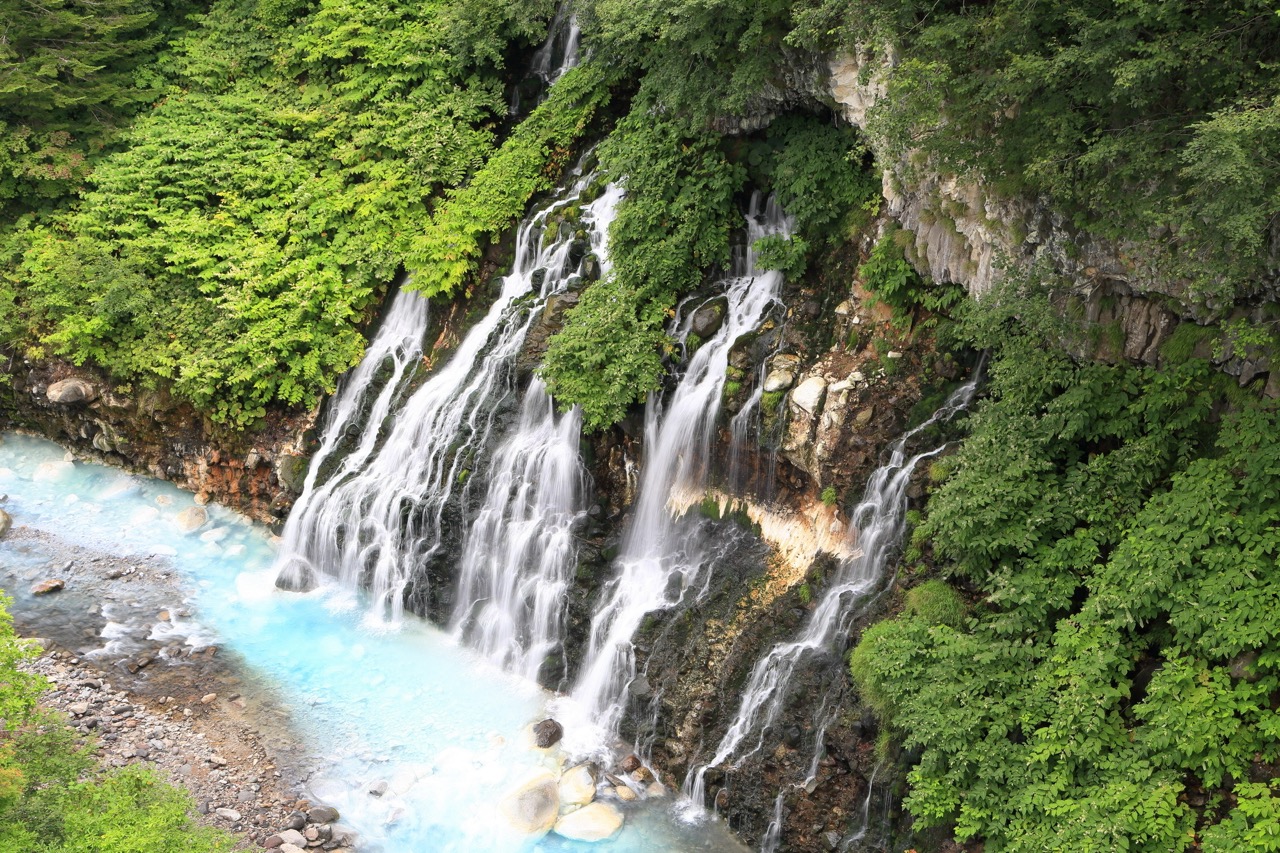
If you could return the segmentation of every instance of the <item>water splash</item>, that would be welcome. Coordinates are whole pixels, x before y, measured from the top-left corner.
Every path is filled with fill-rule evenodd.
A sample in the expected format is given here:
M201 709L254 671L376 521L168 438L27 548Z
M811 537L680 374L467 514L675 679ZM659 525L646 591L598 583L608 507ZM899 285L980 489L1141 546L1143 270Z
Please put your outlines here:
M329 574L344 588L368 590L371 622L396 624L403 616L405 590L416 567L427 565L443 546L443 512L455 494L469 489L472 462L489 444L496 409L514 392L514 367L528 330L549 298L565 289L581 269L583 258L574 259L574 235L566 228L547 239L550 216L576 201L592 180L581 176L574 185L520 224L515 265L501 283L501 293L487 313L462 340L452 357L411 394L384 433L383 419L359 421L357 407L338 411L328 428L339 433L360 433L359 448L369 451L347 464L296 508L288 520L279 562L282 581ZM581 211L591 248L599 253L622 190L612 186ZM313 482L320 465L313 463L308 479Z
M858 553L843 564L797 640L776 645L754 666L736 715L707 765L692 767L684 783L684 792L698 805L705 803L705 771L731 760L737 765L762 747L766 731L775 721L789 695L792 679L800 662L810 655L832 652L838 638L845 637L862 604L882 584L885 572L903 531L907 487L917 464L942 452L944 445L908 457L906 448L913 438L939 421L946 421L968 406L976 391L980 370L975 370L971 379L954 392L943 406L926 421L903 435L891 445L888 462L872 473L861 501L852 512L850 528L856 532ZM821 738L814 749L822 751Z
M705 559L696 521L684 518L684 511L702 498L706 484L709 447L719 411L731 347L740 336L757 328L776 301L783 275L775 271L756 272L752 244L763 235L788 233L791 224L771 198L762 211L758 196L747 218L748 248L736 258L731 276L724 283L727 306L722 326L694 352L677 387L665 405L652 396L646 410L645 457L634 517L623 542L615 577L607 584L592 623L590 645L573 695L606 734L615 734L624 712L627 687L636 674L633 638L647 613L673 606L705 589ZM683 339L689 330L691 315L677 325L676 336Z

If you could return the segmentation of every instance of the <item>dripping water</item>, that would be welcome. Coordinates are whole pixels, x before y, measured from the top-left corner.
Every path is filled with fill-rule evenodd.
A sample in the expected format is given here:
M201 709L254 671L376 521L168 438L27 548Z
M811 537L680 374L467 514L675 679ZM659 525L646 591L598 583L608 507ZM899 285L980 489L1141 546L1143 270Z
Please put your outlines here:
M684 782L684 792L697 806L705 803L705 770L732 760L734 767L761 748L767 730L775 721L789 695L792 679L801 661L810 655L832 652L838 638L844 637L867 597L882 585L886 568L902 534L907 486L918 463L941 453L946 444L908 457L906 449L912 438L940 421L946 421L968 406L975 393L981 370L975 370L971 379L955 391L943 406L925 422L906 433L891 445L888 462L876 470L869 479L861 501L851 514L851 529L856 531L858 552L841 566L833 585L826 592L797 640L777 645L754 665L736 714L709 763L692 767ZM823 750L820 736L814 750Z

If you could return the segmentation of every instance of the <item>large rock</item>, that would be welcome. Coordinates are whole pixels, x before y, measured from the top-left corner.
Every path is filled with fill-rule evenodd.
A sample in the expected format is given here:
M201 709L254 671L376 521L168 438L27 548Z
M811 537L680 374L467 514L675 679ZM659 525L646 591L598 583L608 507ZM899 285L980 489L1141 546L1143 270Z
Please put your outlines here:
M32 587L31 593L34 595L47 595L62 590L65 586L64 580L55 578L46 580L38 583Z
M501 812L510 824L519 831L529 836L542 837L555 825L559 809L559 793L555 777L548 771L536 775L504 799L501 804Z
M279 483L285 488L295 493L300 493L303 489L309 465L309 457L286 453L282 453L277 457L274 467L274 472Z
M561 804L566 806L583 805L589 803L594 799L596 791L596 780L591 768L584 764L568 769L562 776L559 783L559 797Z
M563 735L563 727L559 722L553 719L546 719L534 725L533 732L537 748L545 749L550 748L560 741Z
M797 411L811 417L815 416L820 412L827 389L827 382L822 376L810 376L803 381L792 392L790 396L790 405L793 411Z
M327 824L335 822L340 816L338 810L329 806L317 806L307 810L307 817L310 822L318 824Z
M586 842L595 842L605 840L616 834L622 826L624 815L614 806L601 802L596 802L561 817L555 824L554 829L557 834L567 839Z
M208 521L208 514L204 507L198 506L193 506L185 509L178 514L175 520L178 527L184 534L196 531Z
M694 313L691 319L690 330L701 339L705 340L718 331L722 324L727 310L727 301L722 296L707 302Z
M91 402L98 396L95 388L83 379L72 378L53 383L46 389L46 397L51 402L65 405Z
M12 517L6 512L0 508L0 539L2 539L9 531L12 527Z

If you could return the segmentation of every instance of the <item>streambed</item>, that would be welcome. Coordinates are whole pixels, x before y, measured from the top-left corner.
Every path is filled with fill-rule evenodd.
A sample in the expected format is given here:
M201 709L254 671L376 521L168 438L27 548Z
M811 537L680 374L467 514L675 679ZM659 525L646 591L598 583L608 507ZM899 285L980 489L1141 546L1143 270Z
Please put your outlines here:
M163 644L162 656L216 645L237 659L271 700L288 709L292 734L300 744L309 794L340 809L343 821L361 832L361 850L412 853L548 850L653 851L742 851L741 845L716 821L683 822L674 795L623 806L627 820L619 836L598 844L571 843L551 834L534 843L511 830L499 811L503 795L558 758L531 748L528 725L553 713L566 721L566 742L575 753L599 750L586 726L573 724L571 711L532 682L504 673L427 623L407 618L397 630L376 629L363 622L364 609L352 595L325 588L303 595L278 592L274 586L274 540L264 529L223 508L209 504L200 528L184 533L179 520L195 506L192 497L169 484L67 459L64 449L34 437L6 434L0 442L0 491L15 525L58 536L109 555L160 562L171 569L185 594L182 602L147 601L144 584L131 601L105 601L97 612L63 613L69 635L58 642L79 642L90 655L94 647L127 659L131 645ZM0 541L0 560L17 574L15 611L60 607L58 596L31 598L25 580L63 567L41 564L38 550ZM384 781L386 793L373 797L368 791Z

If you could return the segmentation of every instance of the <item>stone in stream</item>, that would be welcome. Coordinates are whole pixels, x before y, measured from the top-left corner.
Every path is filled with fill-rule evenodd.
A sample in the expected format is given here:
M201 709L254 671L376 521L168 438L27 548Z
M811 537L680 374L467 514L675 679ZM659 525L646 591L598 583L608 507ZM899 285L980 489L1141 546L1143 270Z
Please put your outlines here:
M503 800L501 806L502 813L513 827L529 836L542 837L555 825L559 808L559 795L555 777L549 772L544 771L534 776Z
M557 721L553 719L546 719L534 725L533 731L537 748L547 749L559 742L563 735L563 726Z
M566 806L583 805L589 803L594 799L596 790L596 781L591 769L588 765L584 764L573 767L563 773L559 781L558 791L561 804Z
M370 784L367 790L370 795L376 797L381 797L387 792L388 786L388 782L385 780L378 780L371 783Z
M631 754L622 760L620 766L620 770L625 774L633 772L642 766L642 763L638 756Z
M9 531L12 527L12 518L8 513L1 509L0 510L0 538L3 538Z
M65 581L61 579L55 578L43 581L33 586L31 592L34 595L45 595L62 590L65 586Z
M313 823L320 824L326 824L334 822L339 819L339 813L337 809L327 806L316 806L307 811L308 820Z
M208 512L201 506L192 506L183 510L176 516L175 521L180 531L185 534L194 532L204 525L208 519Z
M623 822L623 815L618 809L611 805L601 802L595 802L582 808L564 815L554 824L554 832L567 839L586 842L596 842L610 838L618 832Z
M637 798L637 794L629 787L623 784L615 788L615 793L618 799L625 802L635 801Z

